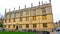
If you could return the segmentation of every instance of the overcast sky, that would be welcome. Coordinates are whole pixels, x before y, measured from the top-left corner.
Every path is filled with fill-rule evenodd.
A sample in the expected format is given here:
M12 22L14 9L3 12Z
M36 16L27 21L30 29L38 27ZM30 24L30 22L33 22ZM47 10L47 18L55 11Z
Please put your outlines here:
M7 13L10 7L11 11L13 11L14 6L16 10L18 10L20 5L21 9L24 8L25 3L27 7L31 7L31 3L33 3L33 6L38 6L38 2L41 1L39 2L43 1L45 4L46 2L47 1L48 4L49 2L49 0L5 0L0 0L0 13L4 15L4 11L6 7L7 9ZM52 4L52 9L54 22L56 22L56 21L60 20L60 9L59 11L60 7L60 0L51 0Z

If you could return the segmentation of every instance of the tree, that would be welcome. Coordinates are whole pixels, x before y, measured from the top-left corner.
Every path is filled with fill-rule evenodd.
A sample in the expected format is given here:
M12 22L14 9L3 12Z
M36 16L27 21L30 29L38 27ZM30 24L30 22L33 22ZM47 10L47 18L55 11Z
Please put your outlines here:
M0 27L3 27L3 25L4 24L0 23Z

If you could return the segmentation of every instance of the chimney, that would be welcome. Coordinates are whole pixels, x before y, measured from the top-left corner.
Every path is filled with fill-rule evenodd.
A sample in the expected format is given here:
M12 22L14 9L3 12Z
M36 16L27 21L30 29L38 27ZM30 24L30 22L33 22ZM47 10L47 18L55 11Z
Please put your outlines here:
M39 7L40 5L40 0L39 2Z
M31 7L33 7L33 3L31 3Z
M19 9L20 11L20 7L19 5Z
M43 6L43 2L42 0L42 4Z
M47 1L44 3L47 4Z
M25 3L25 7L26 9L26 5Z
M15 12L15 8L14 6L14 10Z
M10 13L10 9L9 7L9 11Z
M51 0L48 1L51 3Z
M5 7L5 15L7 10Z

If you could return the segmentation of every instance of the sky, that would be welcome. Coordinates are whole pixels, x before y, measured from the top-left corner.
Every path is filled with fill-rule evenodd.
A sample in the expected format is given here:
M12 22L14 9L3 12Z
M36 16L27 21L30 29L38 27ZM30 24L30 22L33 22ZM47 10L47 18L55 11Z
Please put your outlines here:
M38 2L40 1L41 4L42 2L43 1L43 3L47 3L45 2L47 1L48 4L49 2L49 0L6 0L0 0L0 14L4 15L5 11L5 8L7 8L7 12L8 12L10 7L11 11L13 11L15 6L15 10L17 10L19 9L19 5L21 9L23 9L25 5L25 3L27 8L30 7L31 7L31 3L33 3L33 6L38 6ZM51 0L52 7L53 17L54 22L58 21L59 19L60 21L60 3L59 5L60 1L60 0Z

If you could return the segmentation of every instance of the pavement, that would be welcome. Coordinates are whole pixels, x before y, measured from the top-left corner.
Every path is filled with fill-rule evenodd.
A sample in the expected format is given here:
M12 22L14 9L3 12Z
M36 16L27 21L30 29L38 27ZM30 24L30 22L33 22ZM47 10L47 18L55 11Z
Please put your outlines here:
M51 34L55 34L55 31L51 32L49 33Z
M60 34L60 31L55 32L57 31L52 31L54 32L50 32L50 34Z
M52 34L60 34L60 30L59 32L57 31L58 32L54 31L49 33ZM37 32L39 33L35 33L38 34L43 34L41 32Z
M60 30L59 32L55 32L55 34L60 34Z

